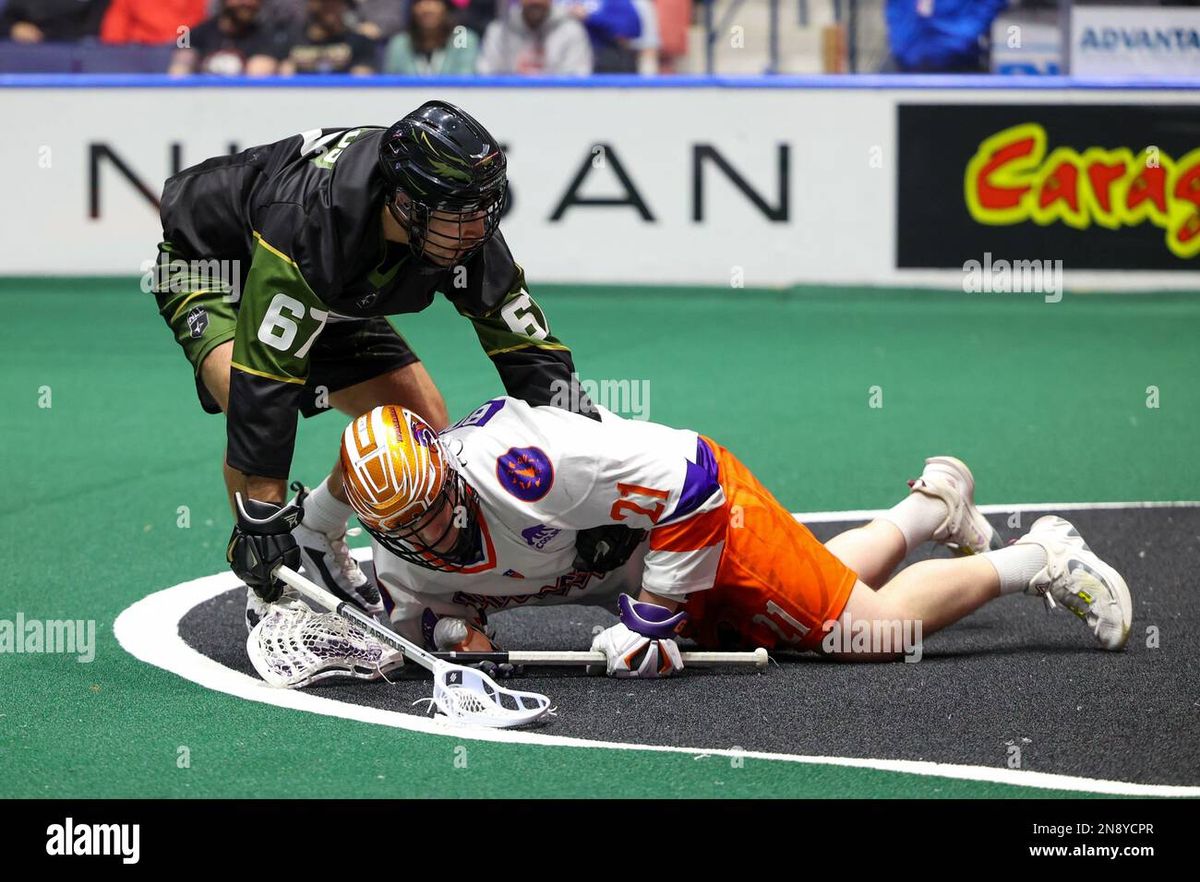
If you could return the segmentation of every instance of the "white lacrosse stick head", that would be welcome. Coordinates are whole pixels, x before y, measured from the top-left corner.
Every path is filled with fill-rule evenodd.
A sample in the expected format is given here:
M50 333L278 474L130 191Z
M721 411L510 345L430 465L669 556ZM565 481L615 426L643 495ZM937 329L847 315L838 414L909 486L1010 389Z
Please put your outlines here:
M254 668L269 685L280 687L301 688L332 677L345 676L373 681L404 664L403 654L367 635L352 623L333 613L316 613L300 602L285 606L272 606L251 632L247 640L247 651Z
M494 728L510 728L530 724L554 713L548 697L539 693L509 689L501 686L481 670L438 661L433 672L434 692L432 702L439 712L456 723L479 725Z
M377 640L338 614L315 612L300 602L283 606L273 605L247 638L247 652L256 671L271 686L301 688L331 677L348 676L372 681L405 664L403 653ZM500 686L483 671L430 658L420 663L433 669L433 698L426 700L451 722L507 729L533 723L553 713L548 697L538 693L514 690Z

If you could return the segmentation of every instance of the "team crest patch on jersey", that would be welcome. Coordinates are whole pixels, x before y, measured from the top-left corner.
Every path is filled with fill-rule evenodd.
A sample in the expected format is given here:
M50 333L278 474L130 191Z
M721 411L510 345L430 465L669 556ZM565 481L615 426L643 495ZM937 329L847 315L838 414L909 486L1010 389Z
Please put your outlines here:
M529 546L540 550L560 533L561 529L549 527L541 524L538 524L521 531L521 535Z
M545 497L551 488L554 478L553 467L547 455L541 449L534 447L526 448L511 448L497 460L497 478L502 487L515 497L527 502L535 502Z
M519 579L523 579L525 578L523 574L513 569L507 569L503 574L503 576L511 578Z
M209 317L206 309L198 306L189 311L186 316L187 325L189 329L190 335L193 339L199 339L209 325Z

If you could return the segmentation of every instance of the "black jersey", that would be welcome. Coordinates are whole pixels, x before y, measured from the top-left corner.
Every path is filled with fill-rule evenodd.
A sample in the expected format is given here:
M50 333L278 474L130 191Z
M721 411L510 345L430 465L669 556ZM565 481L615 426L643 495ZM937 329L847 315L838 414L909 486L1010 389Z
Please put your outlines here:
M292 457L297 413L312 343L329 321L421 311L441 292L473 323L482 347L495 364L508 394L536 405L566 401L588 406L578 395L562 396L561 389L575 387L570 350L550 334L545 317L526 289L524 275L499 232L461 265L441 269L413 256L408 247L384 240L385 184L376 164L382 127L313 130L275 143L208 160L167 180L160 207L165 238L173 259L214 263L235 268L230 283L238 311L229 402L227 461L232 467L253 475L286 478Z

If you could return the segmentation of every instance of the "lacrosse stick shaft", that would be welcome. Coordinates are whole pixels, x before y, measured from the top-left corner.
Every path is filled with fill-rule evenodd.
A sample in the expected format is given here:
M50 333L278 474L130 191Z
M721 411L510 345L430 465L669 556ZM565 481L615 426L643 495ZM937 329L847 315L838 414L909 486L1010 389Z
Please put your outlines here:
M363 630L382 642L402 652L406 659L410 659L433 673L440 660L419 646L384 626L352 604L342 600L298 573L285 566L281 566L276 573L277 577L290 587L327 610L352 621Z
M605 653L596 651L493 651L489 652L437 652L433 654L436 658L462 664L474 664L485 661L500 664L542 665L547 666L573 666L604 665L606 661ZM718 652L694 651L681 653L684 666L707 666L720 665L766 667L769 660L767 650L761 647L755 650L744 652Z

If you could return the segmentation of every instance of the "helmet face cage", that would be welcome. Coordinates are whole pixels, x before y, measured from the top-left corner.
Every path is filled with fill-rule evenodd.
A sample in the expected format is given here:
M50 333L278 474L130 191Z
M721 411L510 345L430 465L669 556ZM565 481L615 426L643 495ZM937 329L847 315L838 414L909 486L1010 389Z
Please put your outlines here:
M415 199L399 188L393 193L388 205L391 214L408 235L410 249L416 257L435 264L448 265L465 261L488 242L498 227L506 193L506 183L485 198L470 200L445 200L437 205ZM436 219L438 230L430 229L431 219Z
M371 525L360 516L364 528L381 546L408 563L427 569L444 572L454 572L473 561L478 551L480 534L478 520L478 498L456 469L451 468L436 503L412 519L397 527L387 530ZM422 538L421 533L447 511L451 512L444 529L431 542ZM458 531L453 543L448 549L442 547L454 529Z

